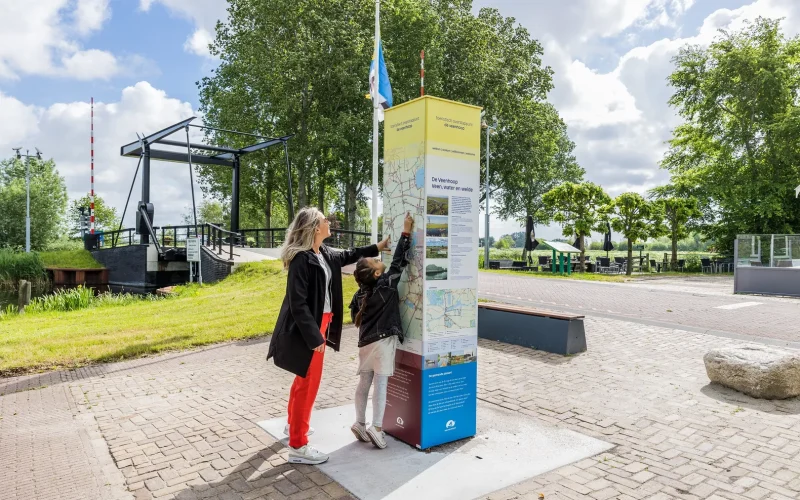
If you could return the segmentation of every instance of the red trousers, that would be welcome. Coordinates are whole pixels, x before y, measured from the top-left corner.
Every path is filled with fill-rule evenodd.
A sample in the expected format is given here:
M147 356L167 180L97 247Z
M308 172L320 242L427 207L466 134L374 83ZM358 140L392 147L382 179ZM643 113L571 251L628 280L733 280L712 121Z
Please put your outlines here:
M291 388L288 406L288 422L290 429L289 446L296 449L305 446L308 442L307 433L309 429L311 414L320 385L323 367L324 353L314 351L312 360L305 378L296 376ZM327 335L327 331L333 315L332 313L324 313L320 330L324 339Z

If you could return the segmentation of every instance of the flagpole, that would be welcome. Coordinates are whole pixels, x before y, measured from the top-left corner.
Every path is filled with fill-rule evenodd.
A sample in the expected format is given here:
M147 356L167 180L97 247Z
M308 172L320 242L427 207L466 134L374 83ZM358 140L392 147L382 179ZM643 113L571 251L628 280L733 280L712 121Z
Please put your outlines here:
M380 0L375 0L375 49L374 53L375 67L375 81L373 95L373 166L372 193L372 223L371 238L373 243L378 243L378 175L379 153L379 120L378 116L379 96L380 67L379 60L380 28Z

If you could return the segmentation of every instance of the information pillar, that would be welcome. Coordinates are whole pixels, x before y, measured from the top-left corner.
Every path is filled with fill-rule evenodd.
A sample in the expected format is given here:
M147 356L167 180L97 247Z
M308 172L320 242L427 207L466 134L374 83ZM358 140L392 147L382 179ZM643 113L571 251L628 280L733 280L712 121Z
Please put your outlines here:
M385 114L384 190L383 195L384 231L397 243L402 232L404 216L409 211L414 217L413 256L400 285L400 309L405 339L397 353L395 373L389 382L384 428L390 434L413 446L424 449L476 435L478 238L480 178L480 108L428 96L388 109Z

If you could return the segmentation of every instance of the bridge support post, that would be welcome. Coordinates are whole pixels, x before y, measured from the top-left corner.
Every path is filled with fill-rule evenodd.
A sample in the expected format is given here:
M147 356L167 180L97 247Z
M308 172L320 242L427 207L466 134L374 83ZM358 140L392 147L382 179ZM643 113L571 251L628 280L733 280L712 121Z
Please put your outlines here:
M240 191L240 159L238 155L234 159L232 179L232 191L231 200L232 204L231 209L231 215L230 232L238 233L240 228L239 223Z
M151 152L149 144L145 143L144 147L142 165L142 189L140 206L142 203L147 204L150 202L150 168ZM149 232L146 229L140 230L140 244L150 244ZM143 223L140 228L147 228Z

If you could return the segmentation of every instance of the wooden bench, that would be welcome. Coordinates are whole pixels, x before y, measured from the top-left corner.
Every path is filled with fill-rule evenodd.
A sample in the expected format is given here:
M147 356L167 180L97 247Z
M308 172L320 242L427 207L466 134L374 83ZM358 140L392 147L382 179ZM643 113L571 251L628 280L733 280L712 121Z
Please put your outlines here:
M536 349L557 354L568 355L587 351L583 315L577 315L497 303L479 303L478 324L478 337Z

